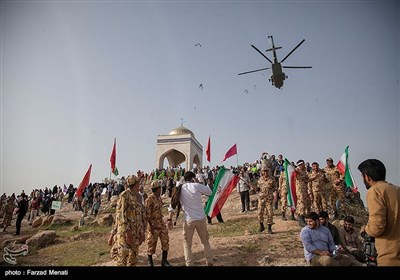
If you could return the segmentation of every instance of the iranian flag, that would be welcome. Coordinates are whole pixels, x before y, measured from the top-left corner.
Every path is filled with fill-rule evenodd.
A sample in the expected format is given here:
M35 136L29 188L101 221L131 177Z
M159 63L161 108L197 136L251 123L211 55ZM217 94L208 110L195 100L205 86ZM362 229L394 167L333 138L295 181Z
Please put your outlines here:
M228 197L231 193L237 184L239 180L239 176L234 174L229 170L222 167L219 171L217 175L215 180L212 194L209 198L205 209L205 213L212 218L216 216L219 213Z
M348 152L349 146L347 146L344 153L342 155L337 165L337 167L341 173L343 176L344 174L344 179L347 186L348 187L352 188L354 193L358 193L358 189L355 182L353 177L351 173L349 160L348 157Z
M285 157L284 164L285 171L286 185L288 190L287 199L288 204L291 208L292 212L296 209L297 204L296 185L296 173L294 168L286 158Z

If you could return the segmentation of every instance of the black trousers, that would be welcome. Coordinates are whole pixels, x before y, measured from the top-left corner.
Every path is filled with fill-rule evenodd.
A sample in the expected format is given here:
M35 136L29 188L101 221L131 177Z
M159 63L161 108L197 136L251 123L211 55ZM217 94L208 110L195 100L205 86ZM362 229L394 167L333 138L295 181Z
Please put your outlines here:
M224 223L221 213L219 212L216 216L219 223ZM210 216L207 215L208 224L211 224L212 220ZM207 205L207 202L204 204Z
M224 223L221 213L219 212L216 216L219 223ZM212 220L210 216L207 215L207 219L209 224L211 224Z
M242 210L243 212L247 210L248 211L250 211L250 201L249 190L242 192L240 192L240 196L242 205Z
M20 234L21 224L23 219L25 215L26 214L21 215L19 214L17 215L16 224L16 234Z

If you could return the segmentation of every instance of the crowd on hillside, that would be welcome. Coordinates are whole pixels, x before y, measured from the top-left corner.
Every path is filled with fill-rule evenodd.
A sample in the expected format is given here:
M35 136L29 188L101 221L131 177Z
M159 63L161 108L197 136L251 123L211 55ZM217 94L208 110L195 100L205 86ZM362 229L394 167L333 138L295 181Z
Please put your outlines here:
M118 179L101 182L91 183L86 187L81 196L76 196L77 188L70 184L67 189L64 184L64 189L57 185L52 188L35 189L27 196L23 189L20 195L12 194L8 196L5 192L0 198L0 217L3 217L2 226L4 232L11 223L12 216L26 211L30 225L37 215L52 215L56 211L51 207L53 201L61 200L66 194L68 203L72 203L75 210L97 215L101 204L101 195L105 194L108 202L112 196L117 195L124 191L126 184L125 175ZM332 160L329 157L326 168L320 169L318 163L309 164L309 162L305 162L305 171L311 176L322 176L322 179L307 184L307 199L305 203L308 210L314 209L319 212L323 210L330 211L335 218L339 218L339 210L345 206L346 189L342 178ZM286 197L284 189L286 185L280 179L284 169L284 162L283 155L279 154L278 158L267 153L262 153L261 157L252 163L245 163L238 167L230 166L230 170L244 178L248 179L249 185L253 185L260 178L260 171L264 168L268 168L270 174L277 182L274 192L274 208L278 210L278 203L282 204L280 208L283 212L290 209L284 199L279 198L283 196ZM142 179L142 191L147 192L151 181L156 179L160 181L163 196L171 197L172 191L185 172L185 168L179 167L168 167L164 169L156 169L149 173L138 170L136 175ZM196 175L197 181L206 186L209 180L213 181L216 177L220 166L211 167L207 166L200 168L195 166L192 170ZM248 211L248 193L255 190L251 188L245 188L241 190L242 206L242 212ZM305 218L299 215L302 226ZM342 209L341 217L345 216L345 209ZM296 163L292 162L291 166L296 167ZM22 209L24 204L26 209ZM293 216L293 212L288 213Z

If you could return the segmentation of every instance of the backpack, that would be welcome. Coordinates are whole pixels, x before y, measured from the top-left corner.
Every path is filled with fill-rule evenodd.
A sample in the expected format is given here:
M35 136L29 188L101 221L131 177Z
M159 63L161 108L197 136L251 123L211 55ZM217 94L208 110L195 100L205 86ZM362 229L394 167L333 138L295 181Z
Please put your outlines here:
M174 210L179 205L180 207L180 197L182 185L181 185L174 187L172 191L171 202L171 206Z

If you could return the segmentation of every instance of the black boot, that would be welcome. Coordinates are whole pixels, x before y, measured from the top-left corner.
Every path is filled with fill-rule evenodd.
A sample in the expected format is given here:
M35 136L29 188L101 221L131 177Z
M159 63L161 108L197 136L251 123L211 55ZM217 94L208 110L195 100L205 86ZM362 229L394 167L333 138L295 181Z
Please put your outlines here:
M273 234L272 229L272 225L270 224L268 224L268 232L269 234Z
M167 261L168 251L163 251L162 253L162 257L161 266L166 267L168 267L173 266Z
M153 267L154 265L153 264L153 260L152 255L148 255L148 266Z
M295 221L296 220L293 212L291 215L291 220Z
M302 227L306 226L306 224L305 220L304 215L300 215L299 218L299 226Z
M259 232L263 232L265 229L263 222L260 222L260 225Z
M288 219L285 217L285 212L282 212L282 220L285 221Z

